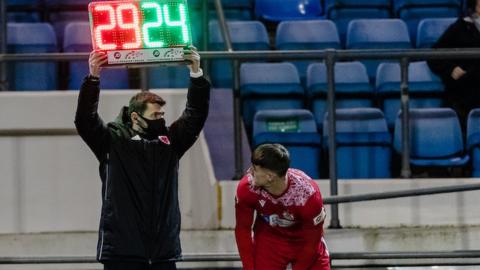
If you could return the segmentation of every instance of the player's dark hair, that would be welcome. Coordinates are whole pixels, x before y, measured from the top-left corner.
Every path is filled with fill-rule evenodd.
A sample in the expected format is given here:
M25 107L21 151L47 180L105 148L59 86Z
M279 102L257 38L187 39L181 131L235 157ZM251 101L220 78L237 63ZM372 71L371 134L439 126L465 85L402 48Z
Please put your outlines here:
M278 144L262 144L255 149L252 155L251 160L251 164L270 170L275 173L281 177L285 176L290 165L290 159L288 150L282 145Z
M130 100L128 109L128 113L129 117L133 112L136 112L142 115L145 111L148 103L157 104L163 107L166 103L164 99L163 99L159 96L151 92L145 91L143 91L133 96Z
M475 13L477 4L477 0L467 0L466 3L466 16L471 16Z

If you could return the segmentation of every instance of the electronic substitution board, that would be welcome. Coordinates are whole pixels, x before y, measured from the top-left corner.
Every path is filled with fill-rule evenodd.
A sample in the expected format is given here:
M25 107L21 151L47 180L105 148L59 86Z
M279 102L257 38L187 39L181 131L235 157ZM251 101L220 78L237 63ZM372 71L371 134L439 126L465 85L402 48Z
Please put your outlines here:
M187 0L124 0L120 1L104 1L92 2L88 5L93 50L107 52L109 65L128 65L158 63L184 63L183 56L183 49L192 44L192 39Z

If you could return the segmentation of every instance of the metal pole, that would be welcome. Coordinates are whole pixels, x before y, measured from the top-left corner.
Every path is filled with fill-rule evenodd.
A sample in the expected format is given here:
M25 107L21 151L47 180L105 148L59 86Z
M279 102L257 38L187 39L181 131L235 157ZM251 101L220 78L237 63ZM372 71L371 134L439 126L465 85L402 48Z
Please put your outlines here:
M6 0L0 0L0 29L1 27L0 36L0 54L4 54L7 53L7 18L6 20L7 14L7 7ZM8 89L7 74L7 69L6 62L1 62L0 65L0 91L5 91Z
M222 5L221 0L215 0L215 6L218 18L219 24L219 25L223 39L225 43L226 50L230 52L233 51L230 32L228 27L227 26Z
M202 5L202 31L203 35L202 44L202 50L204 51L208 51L209 37L209 26L208 28L209 20L209 9L208 4L209 0L203 0ZM210 61L206 60L203 60L203 70L206 77L209 73L209 69Z
M336 119L335 88L334 82L335 80L335 72L334 68L335 62L335 58L336 50L327 50L326 61L325 61L327 69L328 97L327 96L328 116L329 160L330 191L332 196L338 195L337 163L336 162ZM331 204L331 218L329 228L341 228L338 212L338 204Z
M408 72L409 62L408 58L401 58L401 92L402 130L402 159L401 178L411 178L410 157L410 136L409 113L409 104L408 81Z
M148 68L141 68L139 69L140 75L140 85L141 91L149 91L149 81Z
M241 106L240 91L240 70L239 66L240 64L238 60L234 60L233 63L233 92L234 98L233 103L234 123L234 149L235 169L233 179L241 179L243 173L242 146L241 112L240 110ZM225 19L222 4L220 0L215 0L215 5L221 31L223 39L225 43L225 49L229 52L233 52L233 47L232 45L230 32Z
M235 171L233 179L242 179L243 170L242 143L241 114L240 107L241 109L240 86L240 63L237 59L233 62L234 72L233 70L234 91L233 89L234 99L233 109L234 111L234 141L235 163Z

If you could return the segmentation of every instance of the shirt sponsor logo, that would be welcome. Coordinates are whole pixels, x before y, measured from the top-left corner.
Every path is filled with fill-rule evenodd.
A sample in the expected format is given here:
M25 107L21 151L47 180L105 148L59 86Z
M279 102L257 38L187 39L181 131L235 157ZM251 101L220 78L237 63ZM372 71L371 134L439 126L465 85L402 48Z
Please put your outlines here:
M274 215L263 215L261 216L270 226L275 227L281 227L283 228L290 227L296 224L296 222L292 220L283 219L278 216L277 214L272 214Z

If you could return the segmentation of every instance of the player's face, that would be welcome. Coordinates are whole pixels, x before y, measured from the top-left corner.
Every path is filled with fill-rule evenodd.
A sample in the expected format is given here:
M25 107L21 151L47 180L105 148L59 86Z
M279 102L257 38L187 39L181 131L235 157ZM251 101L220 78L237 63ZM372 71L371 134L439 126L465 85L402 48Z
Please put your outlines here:
M480 16L480 0L477 0L476 2L476 6L475 10L476 14Z
M261 166L252 165L252 169L251 172L253 176L253 181L255 186L260 187L266 187L270 185L273 179L273 172L267 169L260 167Z
M146 109L143 114L144 117L150 120L156 120L164 117L165 112L163 107L156 103L147 103L147 105Z

